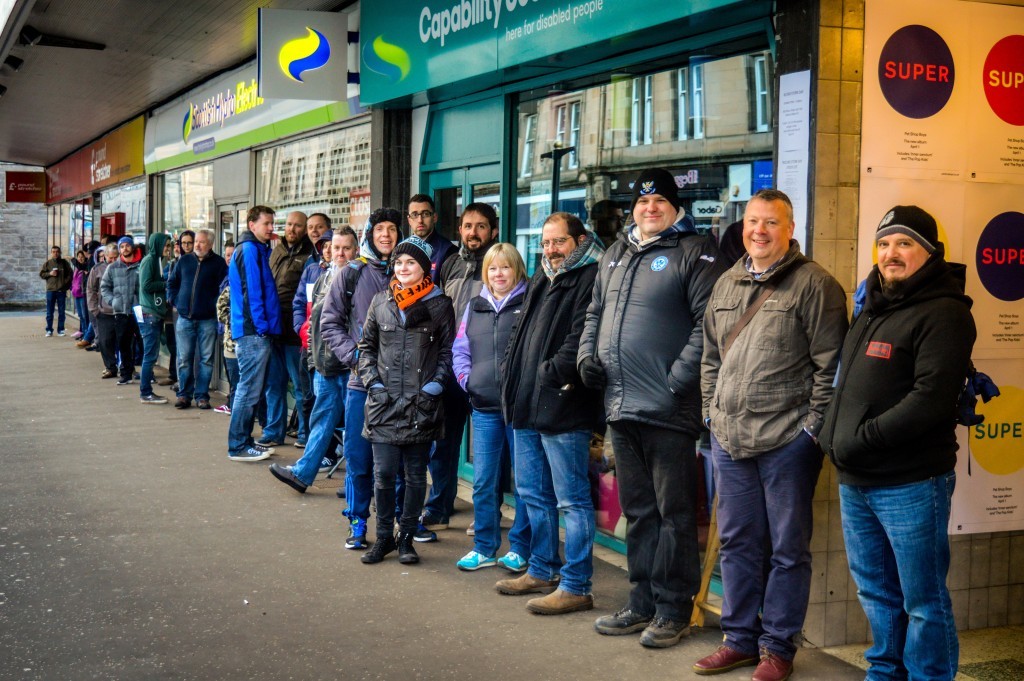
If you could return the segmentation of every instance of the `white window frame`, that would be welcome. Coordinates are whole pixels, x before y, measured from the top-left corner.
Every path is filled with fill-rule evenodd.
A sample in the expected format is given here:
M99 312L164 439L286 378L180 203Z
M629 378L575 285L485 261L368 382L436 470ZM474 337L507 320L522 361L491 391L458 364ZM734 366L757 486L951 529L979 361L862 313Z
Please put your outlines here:
M690 81L691 103L692 125L692 139L701 139L705 137L704 122L704 91L703 64L690 65Z
M687 140L690 136L689 130L690 126L689 95L689 73L687 68L684 67L677 70L677 140Z
M651 144L653 140L654 114L653 89L653 75L646 75L644 81L644 88L645 92L644 103L644 144Z
M524 125L525 129L523 148L523 156L520 171L520 176L525 178L532 176L533 162L533 157L535 145L537 114L530 114L525 117Z
M579 164L579 158L578 154L580 142L581 118L581 101L575 101L570 104L569 129L569 145L575 149L569 154L567 163L569 168L578 168Z
M652 144L653 118L654 113L653 98L653 75L634 77L632 81L630 146Z
M760 55L753 58L754 82L755 126L756 132L767 132L771 130L772 116L768 74L768 64L765 55Z

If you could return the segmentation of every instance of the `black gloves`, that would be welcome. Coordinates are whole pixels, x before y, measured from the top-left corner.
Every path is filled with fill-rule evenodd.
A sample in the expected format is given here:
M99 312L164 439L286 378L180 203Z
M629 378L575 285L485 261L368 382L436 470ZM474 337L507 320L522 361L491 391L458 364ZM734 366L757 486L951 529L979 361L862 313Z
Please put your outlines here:
M606 388L607 379L605 370L600 360L594 357L585 357L579 364L578 369L584 386L590 389L598 391L602 391Z

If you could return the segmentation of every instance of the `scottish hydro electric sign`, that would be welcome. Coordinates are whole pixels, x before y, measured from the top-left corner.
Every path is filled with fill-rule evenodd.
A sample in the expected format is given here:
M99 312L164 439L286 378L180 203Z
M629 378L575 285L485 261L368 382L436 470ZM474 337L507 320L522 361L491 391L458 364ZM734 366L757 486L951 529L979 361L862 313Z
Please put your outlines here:
M347 96L348 70L347 62L348 40L348 15L334 12L314 12L287 10L276 10L261 8L259 12L259 35L257 55L258 93L262 98L320 100L344 100Z
M360 99L364 105L387 101L606 40L737 3L733 0L693 0L687 3L671 2L637 3L618 0L392 0L388 2L365 2L361 8L361 81Z

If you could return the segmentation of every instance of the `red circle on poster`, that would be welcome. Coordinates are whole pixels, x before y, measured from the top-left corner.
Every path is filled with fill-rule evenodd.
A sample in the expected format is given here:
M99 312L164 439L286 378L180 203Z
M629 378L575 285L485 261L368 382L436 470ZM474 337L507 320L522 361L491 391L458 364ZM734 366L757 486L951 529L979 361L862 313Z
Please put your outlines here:
M983 74L985 93L990 106L995 114L1004 121L1012 125L1024 126L1024 36L1012 35L999 40L991 49L985 61Z

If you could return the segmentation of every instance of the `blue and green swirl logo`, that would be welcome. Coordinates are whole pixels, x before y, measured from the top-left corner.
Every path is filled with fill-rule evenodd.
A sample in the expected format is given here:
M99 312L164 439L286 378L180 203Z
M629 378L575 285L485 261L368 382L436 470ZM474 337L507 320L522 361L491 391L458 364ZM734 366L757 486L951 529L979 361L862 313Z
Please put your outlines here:
M281 70L291 79L300 83L304 82L301 76L304 72L321 68L327 64L330 58L331 52L330 44L323 34L307 26L308 35L289 41L284 44L279 52L278 59Z
M193 109L191 104L190 104L183 120L182 129L182 138L184 143L188 144L188 139L193 129Z
M377 36L372 42L363 45L363 59L366 67L396 83L405 79L409 74L411 65L408 53L399 46L385 42L382 36Z

